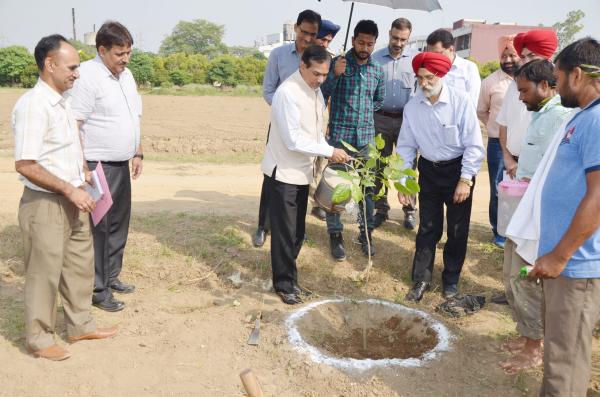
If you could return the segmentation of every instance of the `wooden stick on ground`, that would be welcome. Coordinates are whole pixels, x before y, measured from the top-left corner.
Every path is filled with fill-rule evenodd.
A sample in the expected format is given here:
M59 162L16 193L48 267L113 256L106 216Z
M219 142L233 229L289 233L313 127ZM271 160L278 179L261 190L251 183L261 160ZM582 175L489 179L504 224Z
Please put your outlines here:
M240 376L241 380L246 392L249 397L264 397L263 393L258 380L250 368L248 368L241 372L239 376Z

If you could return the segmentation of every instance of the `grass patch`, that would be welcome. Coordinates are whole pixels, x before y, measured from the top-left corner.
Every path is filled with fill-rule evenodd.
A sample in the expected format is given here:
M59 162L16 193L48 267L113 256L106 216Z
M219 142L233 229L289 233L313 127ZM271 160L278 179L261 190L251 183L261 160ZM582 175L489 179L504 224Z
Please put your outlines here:
M4 337L6 339L12 342L17 342L23 339L25 330L24 313L24 308L22 303L10 298L0 297L0 332Z
M217 96L258 97L262 96L262 86L253 86L239 85L235 87L221 88L210 85L193 84L183 86L163 87L158 87L147 90L140 90L142 93L150 95L163 95L186 96Z

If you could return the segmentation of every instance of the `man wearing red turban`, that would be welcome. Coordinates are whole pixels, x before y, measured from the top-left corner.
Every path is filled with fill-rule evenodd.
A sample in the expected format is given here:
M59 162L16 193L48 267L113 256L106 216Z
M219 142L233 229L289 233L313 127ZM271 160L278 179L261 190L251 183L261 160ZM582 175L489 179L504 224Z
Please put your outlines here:
M446 208L447 242L444 247L444 269L442 276L444 297L449 298L458 295L458 282L466 254L474 181L483 160L485 152L475 106L469 94L462 90L445 84L444 78L452 66L450 59L443 54L424 52L414 57L412 64L419 87L416 94L404 107L403 121L397 144L397 151L404 161L404 166L408 168L412 166L418 151L420 155L418 163L420 191L419 196L420 209L419 214L420 219L412 272L413 287L406 297L407 300L418 302L431 287L436 247L443 233L444 215L444 204ZM400 204L407 205L410 201L410 196L399 193Z
M475 63L459 56L456 52L454 42L454 38L451 32L445 29L437 29L427 37L427 51L438 53L445 55L450 59L452 65L445 79L446 84L451 87L463 90L469 94L476 107L480 92L481 80L478 67Z
M552 30L548 29L536 29L523 33L519 33L514 40L514 46L519 56L524 58L525 62L531 61L532 54L538 58L551 59L558 46L558 41L556 33Z

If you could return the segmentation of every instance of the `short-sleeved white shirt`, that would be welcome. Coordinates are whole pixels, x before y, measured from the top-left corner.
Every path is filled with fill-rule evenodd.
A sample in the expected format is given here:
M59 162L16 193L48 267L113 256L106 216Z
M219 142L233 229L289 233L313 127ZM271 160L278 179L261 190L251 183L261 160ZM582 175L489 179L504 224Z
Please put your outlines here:
M15 139L14 157L15 161L26 160L34 160L47 171L53 175L78 188L85 180L83 169L83 156L76 122L68 100L39 79L35 87L19 98L12 112L12 127ZM24 185L34 190L47 192L47 190L37 186L23 176L18 177Z
M525 104L519 98L519 93L516 82L512 81L508 88L500 111L496 119L497 124L507 127L507 141L506 145L509 152L514 156L519 156L523 140L531 119L531 112L528 111Z
M80 77L68 94L72 99L72 106L76 119L83 122L80 131L83 138L83 149L86 160L97 161L124 161L132 158L140 144L140 120L142 112L142 103L133 75L127 68L116 78L105 65L99 56L93 59L82 63L80 69Z

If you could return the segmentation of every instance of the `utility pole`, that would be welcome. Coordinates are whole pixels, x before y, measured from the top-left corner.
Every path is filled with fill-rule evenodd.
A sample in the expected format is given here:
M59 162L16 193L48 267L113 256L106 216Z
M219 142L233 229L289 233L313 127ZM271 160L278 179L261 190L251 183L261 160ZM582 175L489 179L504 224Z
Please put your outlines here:
M77 40L76 34L75 19L75 8L72 8L72 18L73 36L73 40Z

